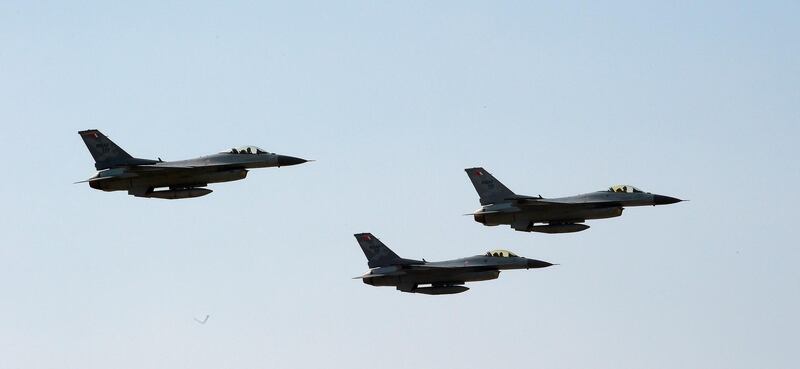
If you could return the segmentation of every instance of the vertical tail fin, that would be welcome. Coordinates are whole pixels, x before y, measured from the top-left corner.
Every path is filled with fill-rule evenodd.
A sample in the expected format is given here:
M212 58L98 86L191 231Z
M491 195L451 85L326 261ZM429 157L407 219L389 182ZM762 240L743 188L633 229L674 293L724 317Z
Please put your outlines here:
M401 264L404 259L401 258L374 236L370 233L354 234L368 261L368 265L370 268Z
M153 163L155 161L134 158L129 154L109 139L97 129L78 131L88 149L95 161L95 167L99 170L121 165L131 165Z
M504 201L506 198L515 196L514 192L513 192L495 178L487 171L480 167L464 169L480 197L480 204L485 205Z

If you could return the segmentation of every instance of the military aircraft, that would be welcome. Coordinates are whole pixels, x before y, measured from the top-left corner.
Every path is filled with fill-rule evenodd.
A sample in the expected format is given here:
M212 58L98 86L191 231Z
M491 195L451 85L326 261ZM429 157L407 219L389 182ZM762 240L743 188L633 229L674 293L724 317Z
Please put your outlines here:
M498 278L500 271L508 269L524 269L548 267L554 264L546 262L517 256L510 251L502 250L490 251L483 255L479 255L447 261L431 262L401 258L370 233L354 234L368 261L369 272L353 279L362 279L364 283L374 286L393 286L403 292L418 293L432 295L452 294L466 292L469 288L462 285L466 282L483 281Z
M685 201L672 197L648 193L629 185L615 185L606 190L572 196L557 198L548 198L519 195L515 194L482 167L464 169L479 195L482 207L473 213L466 215L473 215L476 222L489 226L507 224L517 231L551 233L567 233L587 230L589 226L582 223L589 219L601 219L621 216L625 206L665 205ZM541 226L536 223L546 223Z
M288 166L308 162L304 159L271 153L254 146L236 148L216 154L186 160L166 162L160 159L156 160L134 158L96 129L78 131L95 161L95 167L98 171L94 177L77 183L88 182L91 188L107 191L127 191L130 196L165 199L193 198L209 194L213 191L204 187L211 183L234 181L244 179L251 168ZM168 188L161 190L156 188Z

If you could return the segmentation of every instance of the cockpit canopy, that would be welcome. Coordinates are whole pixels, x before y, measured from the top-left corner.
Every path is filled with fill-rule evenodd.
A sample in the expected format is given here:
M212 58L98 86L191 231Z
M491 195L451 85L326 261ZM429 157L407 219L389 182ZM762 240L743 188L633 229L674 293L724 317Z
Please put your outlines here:
M233 148L227 151L223 151L222 153L235 154L253 154L251 155L260 154L268 154L270 153L255 146L241 146L243 147Z
M645 192L633 186L627 185L613 185L615 186L611 186L608 190L609 192L630 193L643 193Z
M488 251L485 255L485 256L498 257L519 257L515 254L507 250L501 250L500 249L496 250Z

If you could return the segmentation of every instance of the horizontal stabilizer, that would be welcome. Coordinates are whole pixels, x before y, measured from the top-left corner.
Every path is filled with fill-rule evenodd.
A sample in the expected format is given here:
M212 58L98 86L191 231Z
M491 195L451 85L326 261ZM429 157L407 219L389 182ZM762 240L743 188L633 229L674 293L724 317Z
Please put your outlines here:
M102 180L107 179L107 177L93 177L82 181L74 182L73 184L87 183L94 182Z
M502 213L499 211L480 211L478 212L463 214L465 216L484 215L487 214Z
M351 278L354 279L368 279L372 278L379 277L391 276L401 274L399 273L389 273L385 274L367 274Z

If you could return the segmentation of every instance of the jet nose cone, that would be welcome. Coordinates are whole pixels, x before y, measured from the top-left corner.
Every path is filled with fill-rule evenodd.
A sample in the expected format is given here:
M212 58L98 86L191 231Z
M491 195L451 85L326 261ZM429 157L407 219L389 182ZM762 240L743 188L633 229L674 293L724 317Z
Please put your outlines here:
M553 264L543 261L532 259L527 259L527 267L528 269L533 268L540 268L552 266Z
M278 155L278 166L287 166L301 164L307 162L307 160L300 158L289 156L282 155Z
M653 201L655 206L656 205L662 205L671 204L683 201L683 200L667 196L659 195L654 195Z

